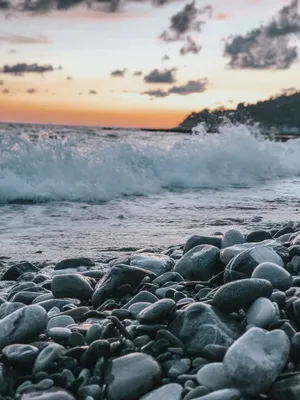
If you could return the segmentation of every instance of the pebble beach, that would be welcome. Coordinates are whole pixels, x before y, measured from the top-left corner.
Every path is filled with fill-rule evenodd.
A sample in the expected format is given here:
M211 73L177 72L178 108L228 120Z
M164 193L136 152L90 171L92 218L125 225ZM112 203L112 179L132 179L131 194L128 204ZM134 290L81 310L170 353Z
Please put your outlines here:
M152 248L146 248L106 260L106 268L89 258L68 258L57 263L17 262L1 257L0 308L0 399L41 400L193 400L246 400L250 399L291 400L300 398L300 252L300 232L297 224L288 224L278 229L251 231L245 234L236 229L213 233L207 236L193 235L182 245L171 246L160 252Z

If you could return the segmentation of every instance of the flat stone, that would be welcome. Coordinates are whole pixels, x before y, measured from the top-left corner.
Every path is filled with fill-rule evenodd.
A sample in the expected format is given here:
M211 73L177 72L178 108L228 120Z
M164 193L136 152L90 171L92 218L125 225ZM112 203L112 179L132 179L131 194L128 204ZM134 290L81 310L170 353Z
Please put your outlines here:
M93 294L93 289L90 284L86 278L79 274L65 274L59 275L53 277L51 286L51 290L55 298L73 298L80 299L91 298Z
M218 289L215 294L213 300L213 305L219 309L220 311L228 313L239 310L242 308L246 308L250 307L253 302L257 299L261 297L271 297L273 288L269 281L262 279L253 279L245 279L239 280L225 284Z
M1 320L0 321L0 350L1 350L8 345L23 342L40 334L44 332L46 328L48 320L47 314L43 308L37 305L29 305L31 306L24 307L14 312Z
M250 278L256 266L266 261L275 263L283 267L284 267L284 263L282 259L275 251L275 250L267 246L258 246L253 248L246 250L233 258L227 265L225 270L224 279L225 283L236 280Z
M272 284L273 288L280 289L278 290L284 291L288 290L293 284L293 279L289 272L285 270L282 266L271 262L264 262L256 266L251 276L253 278L258 278L267 280Z
M286 334L281 330L276 330L269 332L255 327L250 329L239 338L235 342L228 350L224 358L223 362L226 374L230 380L232 386L238 389L243 393L249 395L256 395L267 392L271 386L283 369L288 359L290 348L290 342Z
M170 383L148 393L140 398L139 400L180 400L183 389L184 388L180 385L176 383Z
M267 327L272 323L279 319L279 311L271 301L267 298L261 297L254 301L249 309L246 314L246 319L248 324L251 325L263 328Z
M218 362L216 363L212 363L205 365L198 371L197 376L197 380L199 384L205 386L212 391L221 390L221 389L230 388L231 384L227 376L225 375L224 366L222 362Z
M168 256L162 254L152 253L143 253L133 254L131 257L130 265L144 269L154 273L159 276L171 270L174 265L174 261Z
M122 356L111 361L107 369L106 369L104 381L107 386L106 393L107 400L136 400L145 394L156 388L160 382L161 370L159 365L154 358L146 354L140 353L133 353L128 355Z
M71 268L77 268L82 266L89 267L95 266L95 264L92 260L88 258L81 257L79 258L72 258L63 260L56 264L54 270L61 270Z
M227 247L233 246L233 245L245 243L246 240L243 234L239 231L235 229L231 229L227 231L226 231L222 238L221 243L221 248L223 249Z
M221 271L222 267L219 261L219 255L220 251L217 247L208 245L200 245L195 247L194 247L186 253L177 262L174 267L174 271L179 273L184 279L195 280L199 280L206 281L210 279Z
M121 264L110 268L96 286L95 291L93 295L92 300L94 306L98 306L102 304L104 300L116 294L117 291L120 286L126 284L130 284L132 288L136 288L141 282L145 277L156 278L156 274L153 273L140 268Z
M200 302L196 302L186 307L183 311L178 311L177 318L170 324L170 331L182 341L188 354L195 355L200 355L207 344L218 344L226 347L232 344L235 339L240 336L241 331L236 322L230 317L220 313L209 305Z

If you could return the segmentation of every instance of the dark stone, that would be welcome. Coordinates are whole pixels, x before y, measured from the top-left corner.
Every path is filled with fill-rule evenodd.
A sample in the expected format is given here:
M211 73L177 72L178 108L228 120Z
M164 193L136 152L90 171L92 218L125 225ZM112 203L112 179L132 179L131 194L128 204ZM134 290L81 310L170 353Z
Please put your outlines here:
M76 400L74 396L69 392L62 389L58 387L54 387L50 389L51 390L41 392L37 391L31 392L32 393L27 393L22 395L21 400Z
M80 299L91 298L93 294L93 289L88 281L88 279L79 274L66 274L62 275L58 275L53 277L51 286L51 290L55 298L71 298Z
M256 267L253 272L251 276L252 278L256 278L268 280L272 284L273 288L280 289L278 290L284 291L288 290L293 284L293 279L289 272L282 267L274 263L270 262L263 262Z
M199 245L211 245L216 247L221 248L222 236L203 236L195 235L191 237L190 237L185 244L183 251L183 254L187 253L190 250L195 247Z
M90 368L94 366L98 358L102 356L108 356L110 352L110 343L106 340L97 340L90 344L90 345L86 350L82 356L81 360L81 364L85 367Z
M261 230L262 231L254 231L249 233L246 237L246 242L250 243L257 242L261 242L268 239L272 239L272 236L270 232Z
M273 288L270 282L264 279L253 279L245 279L232 282L226 284L220 287L216 292L214 296L212 304L220 310L220 311L228 313L239 310L242 308L246 308L250 307L253 302L260 297L270 297L272 293Z
M103 277L96 286L94 294L92 298L93 305L97 306L101 305L106 298L109 298L115 294L119 286L126 284L130 284L134 288L138 286L145 277L149 277L153 279L157 276L153 273L140 268L124 265L119 265L111 268Z
M300 398L300 374L284 379L283 379L274 383L269 394L269 396L270 400L296 400Z
M51 370L53 362L55 362L65 355L66 351L66 349L62 346L55 343L50 343L46 348L41 351L35 360L33 368L33 374L36 375L40 372L47 372Z
M168 256L162 254L150 253L140 253L131 255L131 260L130 265L144 269L154 273L159 276L169 271L173 268L174 264L174 260L173 260Z
M95 266L95 264L91 259L81 257L83 258L72 258L63 260L56 264L54 270L61 270L71 268L77 268L83 266L90 267Z
M2 276L1 279L3 281L14 281L18 279L24 272L37 272L40 270L36 266L28 262L22 262L24 263L19 263L11 266L8 269Z
M21 368L27 367L31 365L39 353L39 349L35 346L23 344L13 344L5 347L2 351L3 356L8 363L16 367Z
M168 272L167 272L159 276L153 280L153 284L160 285L158 286L162 286L166 283L171 281L174 282L181 282L185 280L183 278L179 273L172 271Z
M197 302L190 305L183 311L179 311L177 317L171 325L169 330L182 341L188 354L195 355L201 354L207 344L216 344L224 346L228 346L232 344L235 339L240 336L241 330L235 321L229 317L216 311L210 306L204 303Z

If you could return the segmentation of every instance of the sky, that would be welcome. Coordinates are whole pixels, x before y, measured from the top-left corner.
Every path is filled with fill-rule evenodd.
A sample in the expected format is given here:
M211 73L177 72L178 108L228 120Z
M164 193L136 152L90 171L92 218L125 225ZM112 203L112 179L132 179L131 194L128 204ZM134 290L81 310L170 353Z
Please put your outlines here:
M234 107L241 102L252 103L281 93L300 89L300 16L298 0L156 0L152 2L145 0L128 1L124 0L0 0L0 121L108 126L119 127L170 128L177 126L189 113L205 108Z

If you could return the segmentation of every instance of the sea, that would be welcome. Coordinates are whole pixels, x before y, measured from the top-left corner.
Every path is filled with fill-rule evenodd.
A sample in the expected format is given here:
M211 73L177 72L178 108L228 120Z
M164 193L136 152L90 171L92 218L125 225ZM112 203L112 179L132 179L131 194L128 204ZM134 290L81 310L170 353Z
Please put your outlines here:
M110 129L91 127L40 125L0 124L0 259L54 262L67 258L82 256L105 262L110 258L142 248L153 248L160 251L174 245L183 244L191 235L223 232L230 228L237 228L245 233L251 230L268 229L300 221L300 138L282 142L263 136L258 127L225 123L216 134L207 132L202 125L191 134L155 131Z

